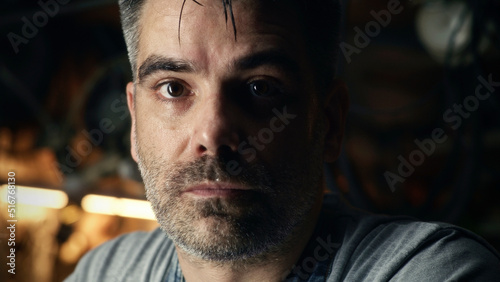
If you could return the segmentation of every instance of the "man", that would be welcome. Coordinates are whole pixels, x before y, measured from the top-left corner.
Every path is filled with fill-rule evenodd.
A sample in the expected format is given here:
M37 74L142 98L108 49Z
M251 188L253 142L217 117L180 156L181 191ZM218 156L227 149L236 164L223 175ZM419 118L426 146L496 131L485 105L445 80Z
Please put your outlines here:
M151 233L135 233L123 236L96 249L82 259L69 281L384 281L424 281L463 280L492 281L500 275L500 256L485 242L473 234L454 226L373 215L352 209L333 195L325 195L325 183L322 171L323 161L333 162L339 154L348 102L345 86L334 78L335 55L338 50L336 43L339 25L339 9L336 1L274 0L199 0L125 0L120 2L123 27L135 81L127 85L128 103L132 118L132 156L139 164L146 190L161 228Z

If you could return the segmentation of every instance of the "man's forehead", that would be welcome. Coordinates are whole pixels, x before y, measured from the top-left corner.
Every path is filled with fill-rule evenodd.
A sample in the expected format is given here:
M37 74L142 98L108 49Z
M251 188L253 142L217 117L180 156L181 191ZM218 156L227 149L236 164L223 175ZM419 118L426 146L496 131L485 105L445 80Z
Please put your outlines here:
M220 15L224 16L225 9L230 13L231 7L237 7L235 6L243 7L246 13L252 12L253 10L263 12L279 13L280 12L290 12L293 10L297 10L299 1L289 0L233 0L229 1L225 0L150 0L144 0L144 7L149 7L154 9L151 11L164 11L173 16L178 17L182 9L182 14L189 14L196 10L197 7L204 7L208 9L216 10Z
M202 30L218 24L231 35L233 35L232 20L236 23L237 32L244 32L247 28L251 29L259 26L263 23L283 25L287 25L289 29L297 28L297 23L300 17L296 1L262 0L245 0L227 1L231 4L223 4L225 1L215 0L146 0L139 20L140 32L154 25L161 25L166 31L181 32L194 26L198 27Z
M182 22L199 22L194 20L202 21L205 24L216 22L222 22L226 23L224 8L228 9L231 7L237 8L244 7L244 13L241 13L236 20L237 20L243 16L249 16L256 10L258 10L258 1L252 1L241 0L234 2L233 0L231 5L223 4L223 1L217 0L146 0L141 13L140 23L145 24L160 20L164 22L167 21L171 21L175 23L174 25L169 25L168 27L177 31L179 24L182 26ZM226 11L230 21L230 11Z
M151 54L160 54L177 57L182 57L188 54L192 57L196 57L201 52L215 52L234 51L233 48L237 48L240 53L245 54L247 48L252 48L258 45L263 48L270 47L269 45L285 45L292 46L298 42L290 42L297 38L297 21L289 14L273 15L272 11L263 11L260 1L244 0L233 2L232 6L238 37L235 41L233 26L231 22L230 13L225 19L224 7L221 1L213 0L200 1L201 6L192 0L161 0L148 0L143 8L140 22L139 49L138 61L139 65ZM221 50L207 50L207 48L217 48Z

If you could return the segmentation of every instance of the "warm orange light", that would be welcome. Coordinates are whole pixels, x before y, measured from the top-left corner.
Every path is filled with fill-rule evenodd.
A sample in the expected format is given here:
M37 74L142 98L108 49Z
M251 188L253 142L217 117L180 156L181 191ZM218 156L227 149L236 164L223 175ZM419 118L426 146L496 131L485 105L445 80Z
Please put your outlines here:
M9 204L9 200L15 202L15 204L27 205L34 206L57 209L60 209L66 206L68 202L68 198L66 193L58 190L38 188L33 187L21 186L16 185L14 189L9 190L14 192L9 192L8 185L2 185L0 188L0 201L4 202Z
M137 218L151 220L156 220L149 201L113 197L90 194L83 198L81 204L84 211L94 213L112 215L116 215L125 217Z

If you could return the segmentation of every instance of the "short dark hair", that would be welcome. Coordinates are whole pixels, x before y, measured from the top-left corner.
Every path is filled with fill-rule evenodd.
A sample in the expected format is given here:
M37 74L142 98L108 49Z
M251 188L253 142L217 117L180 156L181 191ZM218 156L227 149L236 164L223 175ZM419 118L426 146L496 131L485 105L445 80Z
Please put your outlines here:
M313 64L316 68L316 77L318 82L327 85L332 81L335 76L339 50L339 43L341 20L341 10L339 0L295 0L299 5L300 11L297 12L303 17L305 37L307 41L306 45L309 51ZM122 27L127 47L129 59L132 67L133 79L136 80L137 56L137 52L139 37L139 28L138 24L142 9L145 0L120 0L119 3ZM232 19L231 0L222 0L226 17L226 21L228 15L226 9L230 12L231 19L234 27L234 20ZM280 1L278 0L259 0L262 1ZM287 1L293 2L290 0L280 0ZM235 40L236 38L236 28L235 31ZM178 0L184 2L187 0ZM194 0L189 0L191 1L198 2Z

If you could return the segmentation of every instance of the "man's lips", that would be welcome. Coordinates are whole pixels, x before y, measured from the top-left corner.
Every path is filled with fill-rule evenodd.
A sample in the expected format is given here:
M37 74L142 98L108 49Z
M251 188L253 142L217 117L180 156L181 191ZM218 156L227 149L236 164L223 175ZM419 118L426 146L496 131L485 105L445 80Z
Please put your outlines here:
M198 184L187 188L183 193L188 193L204 197L228 197L240 195L252 191L250 188L239 184L224 182L205 182L207 183Z

